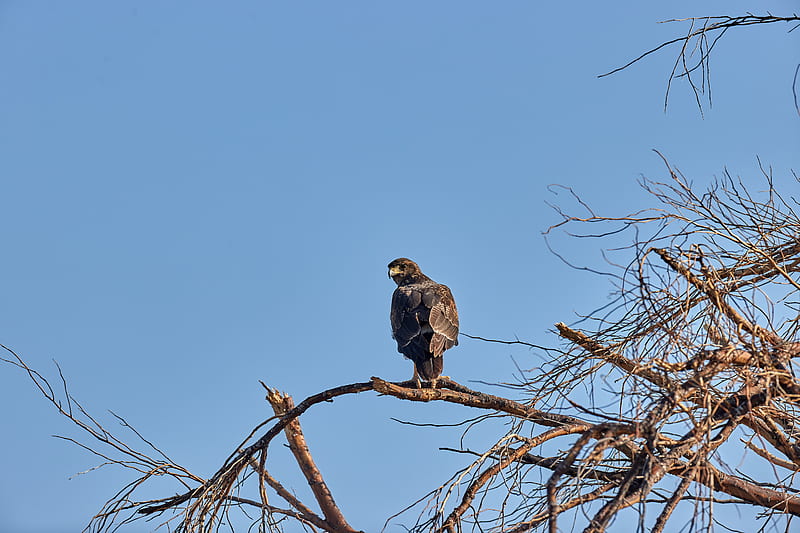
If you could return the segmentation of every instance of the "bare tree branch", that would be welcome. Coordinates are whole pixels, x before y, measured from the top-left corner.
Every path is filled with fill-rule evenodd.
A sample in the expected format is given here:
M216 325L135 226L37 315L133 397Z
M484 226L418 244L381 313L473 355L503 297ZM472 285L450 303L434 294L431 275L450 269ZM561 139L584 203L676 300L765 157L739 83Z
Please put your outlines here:
M349 533L356 532L347 522L338 506L337 506L331 493L312 457L301 428L299 421L296 417L285 426L284 432L292 452L325 517L326 531ZM276 416L284 416L294 408L294 403L292 397L274 389L268 389L267 399L275 412Z
M712 101L710 83L710 59L711 53L717 43L729 30L753 26L773 25L777 23L790 25L790 32L794 30L800 22L800 16L794 14L786 16L748 14L739 16L720 16L694 17L666 20L661 23L687 23L689 27L685 35L667 41L641 54L623 65L598 76L600 78L612 75L628 68L651 55L673 45L679 45L679 51L668 79L664 100L664 109L666 110L673 81L682 78L687 81L695 98L696 103L702 114L702 102L701 95L706 94L709 105ZM701 75L699 83L692 75L699 70ZM800 109L797 105L796 92L793 85L796 107L800 114Z

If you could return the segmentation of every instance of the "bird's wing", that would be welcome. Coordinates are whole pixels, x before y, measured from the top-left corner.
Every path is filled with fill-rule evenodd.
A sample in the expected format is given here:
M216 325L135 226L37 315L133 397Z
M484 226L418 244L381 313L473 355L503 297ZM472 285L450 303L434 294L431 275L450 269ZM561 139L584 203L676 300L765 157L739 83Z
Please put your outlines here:
M444 285L438 284L425 291L422 300L426 307L430 308L428 321L433 332L430 345L430 351L435 356L440 356L446 350L458 344L458 338L459 322L457 309L450 289Z
M405 286L396 288L393 294L392 299L390 317L393 336L398 343L398 348L406 346L416 337L420 335L421 331L421 327L417 315L418 309L422 300L422 293L418 290Z

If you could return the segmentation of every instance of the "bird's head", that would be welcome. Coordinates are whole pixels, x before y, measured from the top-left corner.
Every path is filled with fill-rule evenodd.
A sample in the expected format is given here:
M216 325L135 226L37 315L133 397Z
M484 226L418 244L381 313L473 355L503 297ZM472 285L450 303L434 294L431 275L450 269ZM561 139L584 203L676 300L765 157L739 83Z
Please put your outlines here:
M398 258L389 263L388 268L389 269L388 274L398 285L418 279L422 276L419 266L412 260L405 258Z

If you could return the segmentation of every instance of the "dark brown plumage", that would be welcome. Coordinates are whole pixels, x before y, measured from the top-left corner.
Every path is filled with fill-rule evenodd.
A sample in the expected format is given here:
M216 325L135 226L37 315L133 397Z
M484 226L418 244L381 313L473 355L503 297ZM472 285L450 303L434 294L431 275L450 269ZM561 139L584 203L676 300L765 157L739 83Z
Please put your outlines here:
M459 321L455 301L449 288L432 280L423 274L416 263L406 258L398 258L389 264L389 275L398 285L393 294L390 315L393 337L397 342L399 352L414 362L415 366L414 380L418 376L425 380L434 382L442 373L444 351L458 344L458 335Z

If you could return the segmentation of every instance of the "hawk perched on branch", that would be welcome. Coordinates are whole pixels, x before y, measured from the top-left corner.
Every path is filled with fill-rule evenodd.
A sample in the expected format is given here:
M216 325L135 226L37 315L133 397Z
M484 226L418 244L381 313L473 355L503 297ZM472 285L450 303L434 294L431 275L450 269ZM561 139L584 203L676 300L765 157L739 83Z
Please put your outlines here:
M390 318L392 327L393 337L397 342L399 352L413 361L415 366L414 378L419 384L419 378L431 382L435 387L435 380L441 375L443 367L443 352L458 344L458 335L459 321L455 301L449 288L432 280L423 274L416 263L406 258L399 258L388 264L389 275L397 285L392 298Z

